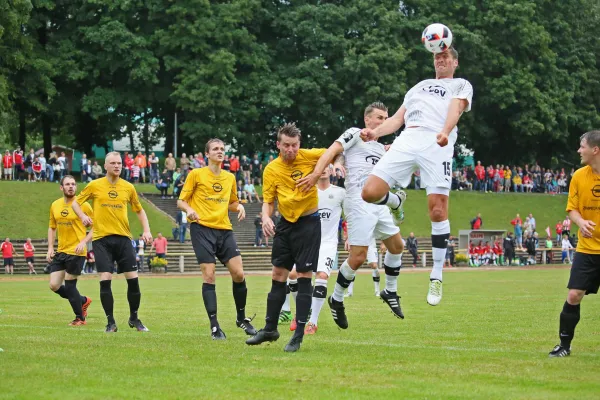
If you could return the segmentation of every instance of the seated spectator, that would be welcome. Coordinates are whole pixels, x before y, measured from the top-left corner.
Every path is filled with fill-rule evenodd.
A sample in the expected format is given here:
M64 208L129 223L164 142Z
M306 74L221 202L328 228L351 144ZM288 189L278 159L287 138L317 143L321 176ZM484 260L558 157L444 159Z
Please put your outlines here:
M521 177L518 173L514 175L512 180L513 182L513 190L515 193L519 192L523 192L523 186Z
M163 200L164 199L166 198L168 189L170 185L170 179L169 174L166 168L165 168L162 173L156 186L160 191Z
M102 168L98 163L97 161L94 161L94 163L92 167L92 171L91 176L92 180L98 179L104 175L103 172Z
M248 197L248 200L251 204L253 195L255 197L257 202L261 202L255 189L254 185L250 182L245 185L244 186L244 191Z
M35 157L35 158L32 164L32 170L34 178L35 181L39 181L41 179L42 169L42 165L39 161L38 157Z
M527 174L525 174L523 178L523 185L522 185L525 192L530 193L531 193L534 187L534 185L529 175Z
M174 183L181 174L181 168L176 168L176 171L173 173L172 180Z
M459 190L466 190L470 191L473 190L473 184L470 182L465 174L464 174L460 177L459 182Z
M238 199L241 201L248 201L246 193L244 190L244 186L242 180L238 180L237 183L237 191Z
M185 183L186 177L188 175L183 174L175 181L173 191L173 196L177 197L178 198Z

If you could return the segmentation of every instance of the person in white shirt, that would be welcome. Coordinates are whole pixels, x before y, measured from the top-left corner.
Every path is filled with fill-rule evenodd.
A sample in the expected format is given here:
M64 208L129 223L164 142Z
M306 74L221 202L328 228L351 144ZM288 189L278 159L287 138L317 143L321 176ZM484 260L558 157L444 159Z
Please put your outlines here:
M529 223L531 227L532 231L536 232L536 221L531 212L529 215Z
M374 238L383 240L388 250L385 255L384 264L386 276L386 289L380 292L380 297L390 308L397 318L404 318L397 292L397 282L400 270L403 245L398 225L403 220L403 211L399 204L395 212L396 220L388 207L367 203L361 197L361 191L366 180L371 172L385 153L385 146L375 140L363 141L360 137L361 128L349 128L336 140L320 158L312 173L298 181L298 189L309 190L332 160L343 155L348 172L345 182L347 192L344 204L344 212L348 225L348 239L350 246L349 258L343 262L338 275L333 295L329 297L328 301L334 320L341 329L349 327L343 302L345 290L354 279L356 272L363 264L367 256L368 248ZM375 102L366 107L364 114L364 123L367 128L374 129L384 123L388 116L387 108L382 102ZM407 196L402 190L392 195L403 201Z
M421 81L406 93L403 104L395 114L375 129L365 128L361 134L364 140L372 140L396 132L405 124L405 129L393 143L390 149L372 171L362 190L362 198L370 203L387 205L393 211L401 205L401 199L389 190L396 185L406 187L410 182L413 171L420 168L421 178L421 186L426 188L428 200L428 209L432 227L432 248L433 268L431 273L427 301L432 307L440 303L442 296L442 273L450 231L450 224L448 218L448 201L451 184L452 162L455 143L457 139L457 124L463 112L471 111L473 88L467 80L453 77L458 64L458 53L453 47L448 50L433 56L436 78Z
M562 263L565 263L565 260L568 260L569 265L570 264L572 263L570 255L570 250L574 248L573 247L571 243L567 234L563 234L562 238Z
M252 203L252 197L254 196L257 202L261 203L261 202L255 189L254 185L250 182L249 182L244 185L244 192L246 193L249 203Z
M144 259L145 251L144 253L145 246L146 244L141 234L138 240L137 251L138 270L143 273L144 265Z
M40 153L38 160L40 162L41 166L41 179L42 181L46 181L47 177L46 172L46 167L47 163L46 158L45 158L43 153Z

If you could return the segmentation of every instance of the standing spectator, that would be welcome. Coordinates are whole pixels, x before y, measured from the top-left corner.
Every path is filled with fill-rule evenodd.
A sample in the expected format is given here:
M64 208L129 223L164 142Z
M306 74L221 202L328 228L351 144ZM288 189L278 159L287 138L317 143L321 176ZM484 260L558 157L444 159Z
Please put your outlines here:
M125 179L130 182L132 182L133 181L132 176L132 172L134 164L133 154L126 153L124 161L124 169L126 178Z
M152 152L148 160L150 176L150 183L155 184L158 182L159 176L159 158L154 154L156 153Z
M146 181L146 174L147 162L146 155L143 155L141 151L138 151L138 152L134 160L134 165L137 165L139 168L141 180L144 184Z
M447 242L447 248L445 260L446 267L450 268L454 266L455 262L455 243L454 239L452 235L450 235Z
M90 159L88 159L86 164L84 165L84 169L86 176L86 182L88 182L95 179L93 175L93 167Z
M516 226L517 224L522 225L522 220L519 213L517 213L515 218L512 220L511 221L511 225Z
M34 180L33 168L32 167L36 157L35 156L35 152L33 148L31 148L29 154L25 157L24 162L24 167L27 171L28 177L28 182L33 182Z
M57 164L56 152L51 152L49 156L49 157L46 168L46 175L48 179L49 183L54 181L55 167Z
M165 160L165 167L169 176L170 179L172 179L176 168L176 161L172 154L173 153L169 153L167 158Z
M47 166L47 162L44 153L42 152L38 158L39 163L40 161L41 169L40 178L42 181L46 181L48 176L46 170Z
M168 249L168 244L167 239L163 236L161 232L159 232L153 243L150 251L151 253L154 248L156 252L156 257L163 259L166 259L166 257ZM167 266L165 266L165 274L167 271Z
M233 154L230 158L230 172L236 177L236 181L240 179L239 174L240 170L240 166L239 159L234 155Z
M563 225L562 221L558 220L557 224L555 226L556 238L557 246L559 246L561 242L562 237Z
M510 192L510 189L512 185L511 183L512 179L512 172L508 165L505 167L504 174L504 191L506 192Z
M224 159L223 159L221 167L222 169L227 171L230 172L231 168L231 163L228 155L224 155Z
M252 162L252 177L255 184L261 185L262 177L262 173L263 167L258 157L258 154L254 154L254 156Z
M135 163L135 160L134 162L131 166L131 178L132 182L136 184L139 183L141 169L138 164Z
M280 215L279 210L275 210L275 212L272 218L273 221L276 226L279 222L281 218L281 213Z
M560 176L557 182L559 188L558 193L562 194L563 193L568 193L567 182L566 176L562 175L564 176Z
M63 176L67 174L67 164L66 157L64 152L61 152L61 154L57 159L57 163L59 166L58 172L59 176L57 180L61 181L60 180L64 177Z
M561 262L565 264L565 259L567 260L570 265L572 263L570 255L570 251L574 248L570 241L569 240L569 236L565 233L562 237L561 245L562 253L562 258Z
M531 225L533 232L537 231L536 230L536 221L531 212L529 215L529 221Z
M482 228L483 223L480 212L479 214L478 212L477 216L470 221L471 227L471 229L476 230L478 230Z
M523 226L519 223L517 223L514 228L515 238L517 248L522 251L523 249L523 239L522 241L523 235Z
M24 257L28 265L29 269L29 275L33 274L37 275L37 273L34 268L34 256L35 248L31 242L31 238L26 238L26 244L25 242L23 247L24 249Z
M181 174L174 183L173 192L173 197L178 198L181 193L181 191L184 187L187 176L186 174Z
M18 256L9 238L7 237L0 247L0 251L2 252L5 270L5 274L14 274L14 260L13 256Z
M551 236L548 236L545 243L546 254L546 258L545 263L548 264L552 264L553 260L553 254L552 249L553 245L553 241Z
M413 268L415 268L418 260L418 242L414 235L414 232L410 232L409 236L406 240L406 246L413 257Z
M14 169L13 177L14 175L14 180L21 180L21 177L23 169L23 154L19 146L13 153Z
M242 155L242 160L240 164L242 169L243 174L243 178L245 182L245 183L249 183L251 180L251 164L250 162L245 155Z
M481 161L477 161L477 165L475 168L475 181L474 190L485 191L485 184L484 186L485 178L485 168L481 165Z
M166 168L163 171L163 173L159 179L157 185L156 184L157 189L161 192L161 195L162 199L166 199L167 193L169 186L170 181L169 174Z
M530 217L526 217L526 219L524 225L523 224L524 235L526 238L531 234L533 234L533 230L532 226L530 222Z
M504 238L503 244L503 248L505 257L507 260L507 264L508 266L512 265L513 261L515 257L515 241L513 237L512 236L512 232L508 232L507 237Z
M13 172L13 166L14 162L13 157L10 152L9 150L6 150L4 155L2 159L3 170L4 174L4 179L7 180L12 180Z
M562 234L567 234L565 235L569 236L571 232L571 221L569 215L566 215L566 216L562 223L563 227L562 230Z
M144 259L146 243L141 234L139 235L137 246L137 255L136 260L138 264L138 270L143 273L144 265Z
M528 265L532 265L536 263L535 259L537 246L536 245L536 241L531 232L529 232L527 236L527 238L525 242L525 247L527 251L528 257Z
M38 181L41 179L42 169L42 165L37 157L35 157L31 167L33 174L33 181Z
M523 192L524 190L523 184L521 176L518 173L513 176L513 190L515 193L519 192Z
M187 213L184 211L178 211L176 218L176 223L178 224L179 230L179 241L180 243L184 243L186 234L188 221L187 220Z
M92 165L91 172L92 170L91 175L92 180L98 179L104 175L103 172L102 168L98 163L97 161L94 161L94 164Z
M255 197L257 202L261 204L261 201L252 182L249 182L244 185L244 190L246 193L248 197L249 202L252 203L252 199L253 195Z
M194 168L201 168L205 166L206 166L206 162L203 156L203 152L199 152L196 156L194 160Z
M254 221L255 229L255 240L254 247L260 246L263 247L265 246L262 243L263 238L262 225L262 212L259 212L257 216Z
M173 174L171 178L172 182L176 182L178 180L182 173L181 172L181 168L180 170L179 166Z
M84 168L85 170L88 163L87 155L84 152L80 161L80 167L82 182L88 182L89 176L89 175L84 177Z
M190 162L186 154L187 153L182 153L181 157L180 158L180 171L185 172L187 172L190 168Z

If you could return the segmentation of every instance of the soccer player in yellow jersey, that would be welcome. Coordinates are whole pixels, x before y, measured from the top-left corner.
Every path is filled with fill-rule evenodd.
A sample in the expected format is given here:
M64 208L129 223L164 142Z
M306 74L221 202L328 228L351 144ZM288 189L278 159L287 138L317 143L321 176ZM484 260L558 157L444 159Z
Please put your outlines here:
M567 210L570 220L579 226L578 242L570 274L570 278L567 286L569 291L560 316L559 338L561 342L549 353L549 357L562 357L569 356L571 352L571 342L574 336L575 328L580 319L580 304L584 296L588 294L596 294L600 286L600 230L598 226L600 222L600 130L588 132L581 136L579 151L581 161L585 166L577 170L573 176L570 185L568 199Z
M63 298L68 300L75 314L75 319L68 325L77 326L86 324L87 309L93 300L89 297L81 296L77 288L77 278L81 274L86 258L86 244L92 239L92 229L86 236L86 229L72 208L76 191L76 179L70 175L65 175L60 182L60 186L63 196L52 203L50 208L48 238L48 249L46 257L50 274L50 289ZM82 207L82 211L87 215L92 215L92 208L86 202ZM54 252L54 244L58 233L58 252Z
M228 212L237 212L239 221L245 219L245 210L238 200L235 176L229 172L221 169L225 153L224 142L219 139L210 139L205 146L205 153L208 158L208 166L192 170L188 175L177 203L178 207L187 213L187 218L190 223L190 235L195 254L202 271L203 282L202 293L204 304L211 324L211 335L213 340L223 340L227 337L221 329L217 319L217 300L215 288L215 277L216 257L229 269L233 283L232 290L237 313L236 325L249 335L253 335L257 332L251 324L251 319L246 317L245 313L247 290L241 257L233 231Z
M140 331L148 331L138 317L138 312L141 296L138 278L137 265L135 252L131 242L132 237L127 214L127 205L131 204L132 209L137 215L143 228L142 238L149 244L152 239L148 219L139 201L136 190L132 184L120 178L122 167L122 160L119 152L111 152L106 155L105 162L106 176L89 183L79 195L73 205L73 209L86 227L93 224L93 246L97 269L100 279L100 296L102 305L108 320L105 332L117 332L117 327L113 314L113 306L114 302L111 287L113 264L117 262L117 273L123 273L126 279L128 287L127 295L130 311L129 326ZM93 218L84 214L80 206L89 200L93 200Z
M280 337L277 328L279 314L286 297L286 280L295 263L298 276L298 293L296 299L296 312L297 327L290 341L285 347L286 352L298 351L302 342L311 304L312 276L318 265L321 236L321 223L318 211L318 200L317 189L314 185L307 193L296 189L297 181L312 172L318 160L326 149L300 149L301 131L293 124L286 124L278 130L277 145L279 152L279 157L267 165L263 173L263 190L262 225L265 236L274 236L272 251L272 287L267 299L266 326L245 342L250 345L257 345L267 341L275 341ZM282 217L276 227L271 219L274 209L275 199Z

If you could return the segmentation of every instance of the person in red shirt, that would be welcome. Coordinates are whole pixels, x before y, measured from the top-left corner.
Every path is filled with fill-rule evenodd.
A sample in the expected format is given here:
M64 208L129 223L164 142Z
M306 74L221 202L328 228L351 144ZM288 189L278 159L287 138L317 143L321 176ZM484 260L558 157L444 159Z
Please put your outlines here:
M525 174L522 181L523 187L525 191L531 193L533 186L530 176L527 174Z
M474 249L474 251L476 255L476 266L479 267L483 262L482 256L483 248L482 243L480 240L479 244L476 245Z
M481 161L478 161L474 171L475 173L475 181L474 190L484 190L485 172L485 168L481 165Z
M32 164L32 169L34 177L33 181L38 181L41 179L42 165L39 161L38 157L35 157L34 161Z
M236 180L239 180L238 175L240 168L239 158L234 155L232 155L230 159L230 172L234 174L236 176Z
M482 264L485 265L489 265L493 255L492 249L488 240L487 242L486 240L485 245L481 246L482 250L481 249L482 260Z
M492 164L488 168L487 172L486 183L486 187L485 191L489 193L493 192L494 184L494 180L495 170Z
M4 174L4 179L7 180L12 180L13 165L14 163L13 158L9 150L6 150L4 155L2 158L2 163Z
M31 238L27 238L26 242L23 247L24 247L24 258L25 258L29 268L29 275L33 274L37 275L37 273L34 268L34 256L35 248L31 242Z
M152 244L150 252L151 252L154 248L156 252L156 257L164 259L166 258L168 247L168 243L166 238L159 232ZM167 272L167 268L165 265L165 272Z
M124 158L124 164L125 178L127 181L131 181L131 170L134 163L134 160L131 154L126 153L126 154Z
M522 225L523 223L522 218L521 220L520 214L516 214L516 217L512 220L511 221L511 225L516 226L518 224Z
M561 246L562 235L563 229L563 222L559 220L555 226L555 230L557 235L556 242L557 240L557 246Z
M468 253L470 261L470 266L477 266L477 258L478 254L475 246L472 241L469 243L468 252Z
M478 230L482 228L483 223L480 212L478 213L476 217L472 220L470 221L471 225L471 228L474 230Z
M19 147L18 149L13 152L14 170L14 180L21 180L21 176L23 169L23 154Z
M13 245L8 237L7 237L0 247L0 250L2 253L4 264L6 274L14 274L14 261L13 256L18 256L15 250Z
M495 242L492 250L493 254L493 264L496 265L497 265L497 260L502 256L503 252L501 244L499 240L496 240Z

